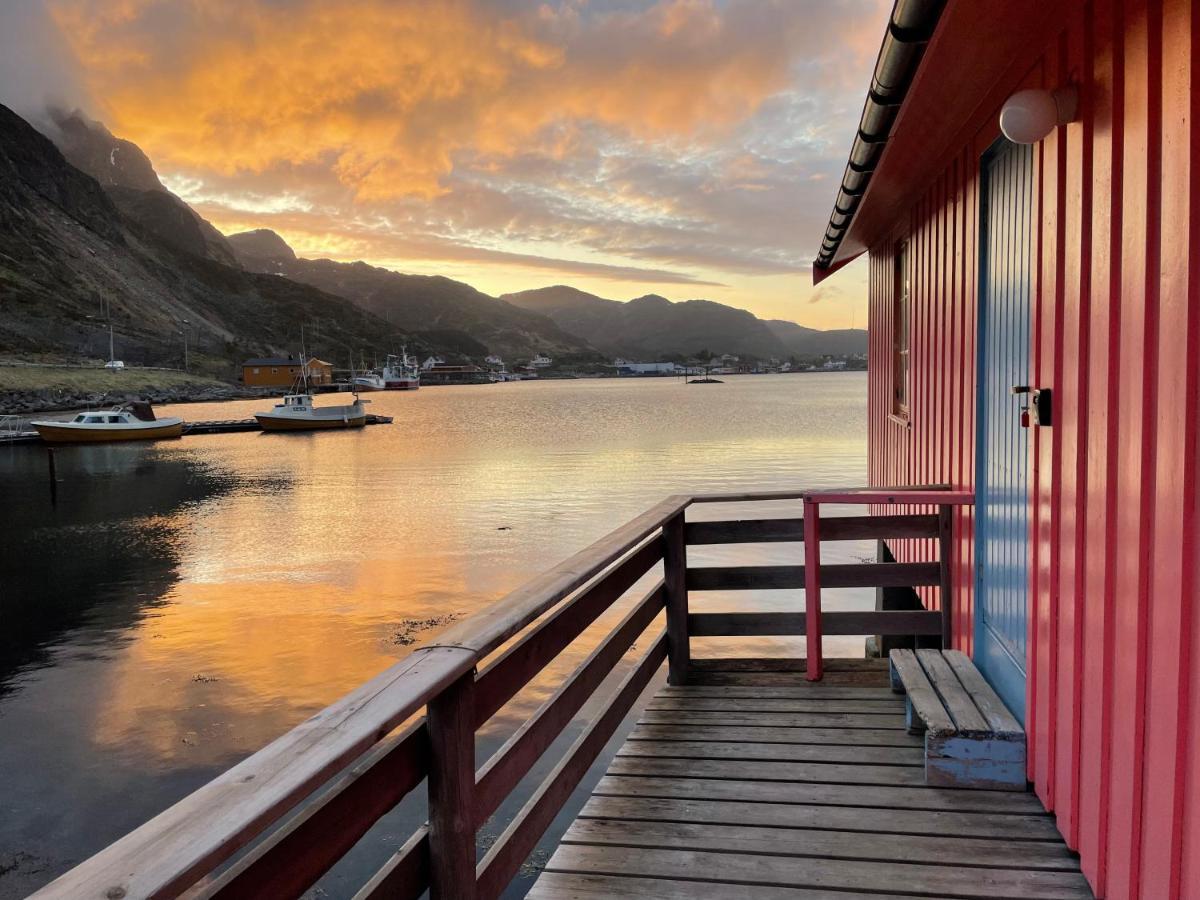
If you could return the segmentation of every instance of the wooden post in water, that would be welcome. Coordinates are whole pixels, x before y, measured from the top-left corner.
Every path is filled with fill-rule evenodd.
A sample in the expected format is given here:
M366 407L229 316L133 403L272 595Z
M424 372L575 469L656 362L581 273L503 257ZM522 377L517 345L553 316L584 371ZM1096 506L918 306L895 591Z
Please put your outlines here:
M50 496L52 505L56 505L57 501L57 482L55 450L52 446L47 448L48 469L50 489Z
M475 775L474 671L467 673L428 703L427 720L430 744L430 766L428 778L430 877L430 893L432 900L473 900L476 895L476 869L474 789Z
M942 649L951 649L953 645L953 590L951 564L953 549L952 532L953 518L953 507L942 503L939 507L938 522L939 561L940 565L939 598L942 620Z
M666 613L669 659L668 684L681 685L687 682L690 659L690 645L687 620L688 614L686 545L684 512L681 511L663 524L664 554L664 583L666 594Z

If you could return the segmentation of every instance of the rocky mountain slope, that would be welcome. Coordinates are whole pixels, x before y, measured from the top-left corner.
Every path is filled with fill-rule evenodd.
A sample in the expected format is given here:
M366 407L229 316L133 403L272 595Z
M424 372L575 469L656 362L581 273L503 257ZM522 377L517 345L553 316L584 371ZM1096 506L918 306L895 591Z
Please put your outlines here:
M178 249L232 266L238 265L231 247L220 232L162 184L149 158L136 144L116 137L101 123L87 118L82 113L51 109L49 135L72 165L96 179L123 213Z
M394 328L342 298L275 276L252 273L185 251L143 220L122 211L97 180L70 164L55 145L7 107L0 106L0 352L18 355L107 356L107 322L112 321L118 357L132 363L178 365L182 362L182 330L187 329L195 366L229 377L239 358L296 349L301 323L318 323L309 330L309 350L335 359L349 356L350 348L387 349L393 342Z
M347 298L396 327L412 333L436 335L434 343L447 340L457 333L507 358L528 358L540 351L559 358L600 358L589 343L543 314L489 296L464 283L440 276L426 276L400 273L359 262L347 263L299 258L280 236L267 229L231 235L228 240L246 270L275 273Z
M655 294L624 302L606 299L568 286L560 285L501 296L503 301L548 315L563 328L581 336L607 355L653 360L666 355L692 356L702 350L763 358L860 352L843 348L854 342L845 340L842 334L809 329L791 322L761 320L748 311L705 300L671 301ZM854 332L860 336L865 351L865 332Z

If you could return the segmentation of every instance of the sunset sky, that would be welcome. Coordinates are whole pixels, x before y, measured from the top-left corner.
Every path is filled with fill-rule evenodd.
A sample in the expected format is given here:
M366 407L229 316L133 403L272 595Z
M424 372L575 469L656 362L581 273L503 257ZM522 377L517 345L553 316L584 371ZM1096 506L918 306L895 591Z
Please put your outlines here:
M703 297L819 327L865 326L865 272L861 263L814 291L809 268L833 200L891 4L880 0L563 0L541 3L518 0L46 0L0 0L0 100L29 115L48 101L80 107L147 151L165 183L225 232L270 226L304 255L366 261L398 270L455 277L493 294L563 282L618 300L653 292L675 299Z

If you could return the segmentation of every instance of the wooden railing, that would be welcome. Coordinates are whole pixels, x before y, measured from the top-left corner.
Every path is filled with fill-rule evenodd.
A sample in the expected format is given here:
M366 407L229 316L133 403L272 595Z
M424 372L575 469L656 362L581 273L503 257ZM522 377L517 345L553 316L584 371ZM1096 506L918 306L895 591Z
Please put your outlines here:
M378 820L426 780L429 818L361 888L355 898L416 898L429 888L434 898L495 898L502 892L660 667L668 659L671 684L688 681L691 635L808 635L809 678L820 677L820 634L949 634L948 612L820 612L820 587L936 585L948 593L949 508L970 496L922 488L865 491L722 494L672 496L480 613L456 626L44 888L36 897L118 899L139 897L297 897L341 859ZM661 564L662 576L511 737L477 770L475 733L634 585ZM477 865L476 832L507 798L635 644L646 648ZM939 563L820 564L820 542L866 538L939 538L942 550ZM689 591L807 587L804 613L688 613ZM687 567L688 545L804 541L804 566ZM685 523L685 511L692 503L804 499L806 518ZM820 503L935 504L940 513L819 519ZM651 628L665 610L666 630Z

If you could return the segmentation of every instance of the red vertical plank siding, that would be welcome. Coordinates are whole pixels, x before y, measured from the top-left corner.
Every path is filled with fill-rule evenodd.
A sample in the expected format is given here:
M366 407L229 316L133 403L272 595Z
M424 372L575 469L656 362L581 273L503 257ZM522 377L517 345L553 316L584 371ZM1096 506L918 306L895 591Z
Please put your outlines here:
M1200 673L1195 665L1200 631L1200 176L1199 73L1191 58L1200 41L1196 0L1094 0L1079 5L1060 33L1032 36L1046 42L1042 57L1030 72L1009 74L1011 92L1030 84L1078 83L1082 100L1077 121L1056 130L1036 147L1032 379L1054 390L1054 425L1034 431L1031 444L1031 569L1027 717L1031 781L1072 847L1098 896L1112 898L1200 898ZM978 130L926 187L888 239L871 249L870 474L877 484L943 481L968 489L974 486L980 157L995 137L997 109L982 109L969 128ZM912 360L909 423L892 418L891 328L894 248L907 239L911 271ZM970 652L973 642L973 512L964 509L955 524L956 645ZM933 558L927 542L897 542L893 549L902 560Z
M1147 375L1147 313L1153 301L1146 294L1148 279L1148 245L1151 235L1147 197L1150 174L1149 157L1152 151L1149 95L1152 63L1152 10L1144 0L1129 0L1124 11L1125 90L1124 95L1124 179L1123 190L1121 342L1127 353L1117 397L1117 412L1122 428L1118 465L1118 557L1115 570L1114 625L1118 637L1113 646L1114 683L1109 736L1111 748L1106 890L1116 896L1132 896L1137 884L1141 830L1140 781L1143 761L1145 628L1143 592L1147 545L1144 483L1154 477L1145 454Z
M1063 267L1059 363L1061 391L1075 402L1061 404L1056 430L1058 497L1057 546L1057 622L1055 723L1054 801L1061 831L1072 846L1077 842L1076 819L1077 697L1080 624L1078 613L1079 532L1084 520L1078 509L1082 496L1080 473L1082 468L1081 451L1086 445L1086 420L1080 406L1086 402L1086 371L1080 363L1086 356L1087 324L1086 296L1090 255L1089 229L1091 157L1088 105L1091 91L1082 91L1082 115L1063 130L1066 147L1066 178L1063 207L1058 214L1065 230L1059 252ZM1080 72L1085 56L1085 34L1090 30L1082 25L1090 16L1090 4L1086 4L1068 32L1065 72ZM1083 71L1083 84L1089 83Z
M1200 674L1196 670L1200 636L1200 495L1200 376L1194 363L1200 356L1200 229L1193 227L1188 234L1187 325L1187 355L1184 425L1185 456L1182 492L1184 507L1181 554L1184 561L1180 594L1184 641L1180 661L1180 704L1187 721L1181 730L1181 752L1175 763L1175 778L1179 786L1181 846L1171 868L1179 870L1179 896L1184 898L1200 884ZM1189 72L1188 121L1189 156L1194 156L1200 144L1200 118L1197 114L1197 98L1200 94L1200 77L1197 66L1192 65ZM1190 201L1189 222L1193 222L1200 213L1200 175L1192 165L1185 183ZM1200 42L1200 18L1189 4L1191 14L1189 63Z
M1183 555L1188 531L1187 506L1194 501L1194 483L1189 483L1188 453L1194 453L1195 430L1179 429L1179 412L1191 410L1191 379L1184 375L1196 356L1190 356L1189 281L1190 236L1187 226L1191 213L1190 109L1192 11L1189 3L1169 0L1162 10L1161 76L1158 83L1158 107L1171 113L1159 116L1159 184L1173 186L1160 192L1160 249L1150 276L1157 277L1158 296L1152 340L1156 342L1154 409L1147 412L1154 435L1154 469L1149 598L1179 597L1179 603L1149 602L1142 830L1140 883L1143 896L1178 897L1178 868L1183 816L1183 773L1178 763L1186 758L1183 740L1188 688L1189 649L1185 643L1191 617L1190 592L1180 591L1190 558ZM1160 771L1174 773L1175 778L1156 777Z
M1097 0L1093 9L1094 52L1088 102L1092 125L1092 213L1091 338L1087 360L1088 395L1086 417L1096 425L1089 430L1086 452L1084 567L1080 589L1084 606L1080 628L1085 655L1081 680L1080 708L1092 712L1081 717L1079 751L1078 845L1086 874L1097 887L1105 882L1101 849L1107 840L1109 743L1107 737L1112 686L1110 660L1112 639L1113 565L1116 555L1108 550L1116 537L1114 506L1116 497L1118 418L1108 414L1110 401L1118 389L1120 351L1118 322L1120 273L1121 119L1122 78L1119 29L1115 31L1114 0Z

